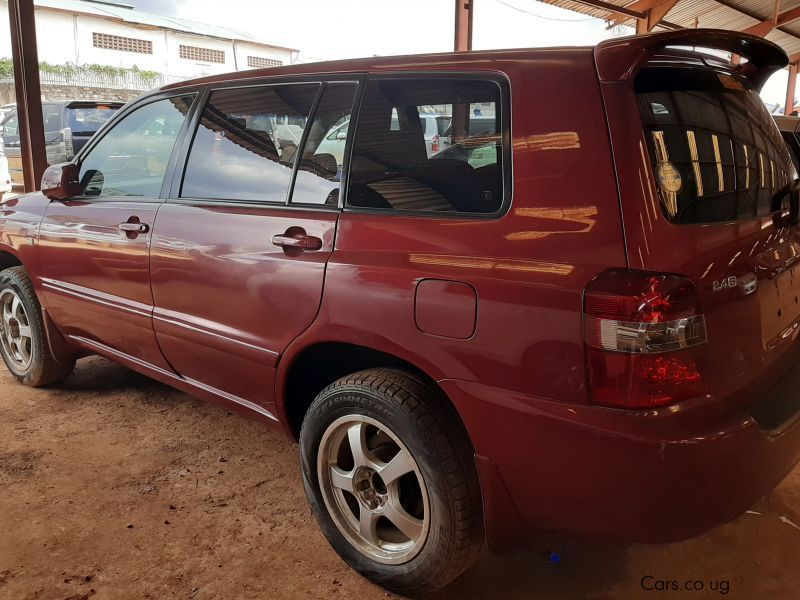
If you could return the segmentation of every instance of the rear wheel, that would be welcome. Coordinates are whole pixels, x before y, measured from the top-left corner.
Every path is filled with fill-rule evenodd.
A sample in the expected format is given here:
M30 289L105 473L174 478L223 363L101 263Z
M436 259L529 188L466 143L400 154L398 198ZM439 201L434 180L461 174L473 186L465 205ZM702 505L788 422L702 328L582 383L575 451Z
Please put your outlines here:
M393 369L369 369L337 380L318 395L305 417L300 438L304 483L314 513L329 542L349 565L379 585L400 593L420 593L434 590L450 582L474 562L483 543L482 505L473 452L462 425L437 389L412 373Z
M46 338L41 308L30 280L23 267L11 267L0 272L0 354L12 375L27 386L38 387L62 380L72 372L76 361L59 361L51 353Z

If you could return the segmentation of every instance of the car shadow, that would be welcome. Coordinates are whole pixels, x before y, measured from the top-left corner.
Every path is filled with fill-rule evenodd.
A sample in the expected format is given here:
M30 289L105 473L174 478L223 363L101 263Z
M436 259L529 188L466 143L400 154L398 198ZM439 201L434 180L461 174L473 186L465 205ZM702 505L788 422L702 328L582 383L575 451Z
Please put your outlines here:
M127 388L131 388L141 391L152 391L161 390L165 393L180 393L168 386L119 364L97 356L90 356L79 360L72 374L64 381L57 384L58 389L66 391L79 392L91 392L102 393L116 391Z
M474 567L450 585L436 593L427 597L439 600L468 598L475 599L493 599L501 597L505 600L540 598L612 598L611 585L629 579L626 572L626 564L631 545L594 540L549 533L541 533L521 547L502 554L485 553Z

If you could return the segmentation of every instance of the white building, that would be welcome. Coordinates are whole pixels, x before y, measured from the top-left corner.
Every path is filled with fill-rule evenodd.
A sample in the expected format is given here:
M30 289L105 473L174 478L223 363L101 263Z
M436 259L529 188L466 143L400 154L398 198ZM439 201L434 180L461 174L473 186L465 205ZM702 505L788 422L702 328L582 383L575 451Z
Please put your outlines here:
M38 55L39 61L54 64L72 63L78 65L96 64L145 70L185 78L232 71L289 64L296 60L298 50L267 44L239 31L184 19L160 16L139 11L128 5L108 0L35 0L35 13ZM9 15L7 0L0 0L0 58L11 58Z

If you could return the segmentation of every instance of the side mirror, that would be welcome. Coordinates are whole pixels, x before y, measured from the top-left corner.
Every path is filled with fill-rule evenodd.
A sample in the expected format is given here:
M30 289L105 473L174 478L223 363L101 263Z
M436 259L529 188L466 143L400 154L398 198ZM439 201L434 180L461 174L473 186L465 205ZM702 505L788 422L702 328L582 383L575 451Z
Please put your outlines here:
M43 175L41 183L41 191L48 199L61 201L79 195L81 190L78 180L79 171L78 166L72 163L60 163L47 168Z
M347 136L347 131L341 130L337 132L336 137L337 140L346 140Z

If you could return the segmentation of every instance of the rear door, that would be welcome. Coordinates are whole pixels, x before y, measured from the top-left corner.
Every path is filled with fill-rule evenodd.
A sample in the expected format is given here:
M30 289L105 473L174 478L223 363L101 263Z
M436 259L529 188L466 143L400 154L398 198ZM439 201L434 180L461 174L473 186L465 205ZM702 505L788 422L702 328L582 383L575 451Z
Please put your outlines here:
M112 354L165 370L170 369L158 348L152 324L152 297L149 272L149 253L153 223L162 199L162 189L176 141L180 136L195 95L179 95L173 97L155 98L134 108L119 121L79 160L82 194L64 201L52 201L40 226L38 245L41 277L49 313L63 334L84 346L103 354Z
M270 416L277 359L289 343L313 322L320 304L326 264L331 254L338 215L341 165L330 152L316 152L325 137L349 120L357 87L356 82L301 82L215 89L209 94L192 139L187 140L184 174L176 178L170 200L158 211L151 256L152 287L155 303L154 324L159 344L169 362L185 379ZM287 130L272 126L276 123L292 123L296 130L287 138Z
M717 64L715 59L700 59L687 53L678 53L644 67L633 82L633 111L642 117L636 159L626 163L620 175L632 193L623 193L623 211L629 264L635 268L686 275L693 279L701 296L709 343L700 368L709 393L740 406L748 406L760 398L775 379L785 375L800 325L800 242L796 221L796 199L790 203L790 187L798 174L778 130L750 80ZM618 126L614 131L621 141L624 135Z

